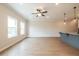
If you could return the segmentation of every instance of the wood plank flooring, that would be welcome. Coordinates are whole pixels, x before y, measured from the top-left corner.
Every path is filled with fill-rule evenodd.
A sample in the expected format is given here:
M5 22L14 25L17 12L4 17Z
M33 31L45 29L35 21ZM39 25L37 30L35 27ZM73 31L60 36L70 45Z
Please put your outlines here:
M76 49L66 44L59 39L61 38L52 37L54 38L50 37L52 38L45 38L42 37L38 38L28 38L17 44L12 47L11 47L3 52L1 54L0 52L0 56L79 56L79 49Z

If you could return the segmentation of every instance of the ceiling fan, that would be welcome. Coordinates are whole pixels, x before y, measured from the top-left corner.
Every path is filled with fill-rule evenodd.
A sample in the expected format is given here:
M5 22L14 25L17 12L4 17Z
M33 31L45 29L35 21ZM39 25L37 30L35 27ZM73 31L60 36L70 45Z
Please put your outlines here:
M36 14L36 17L41 16L45 16L45 13L49 12L43 9L36 9L36 13L32 13L32 14Z

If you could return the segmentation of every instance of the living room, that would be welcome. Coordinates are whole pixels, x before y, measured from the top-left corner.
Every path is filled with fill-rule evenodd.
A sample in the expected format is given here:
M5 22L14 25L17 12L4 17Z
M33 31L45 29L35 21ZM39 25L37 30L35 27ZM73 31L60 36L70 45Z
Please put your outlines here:
M78 56L79 54L79 42L78 44L79 40L78 41L79 37L78 32L79 24L79 20L78 22L79 16L79 3L0 3L0 25L1 23L0 28L0 55L3 56L26 56L31 55L29 56L33 55L38 56L36 55L41 56L39 55L44 56L63 56L61 55L68 56L66 55L70 56L74 55Z

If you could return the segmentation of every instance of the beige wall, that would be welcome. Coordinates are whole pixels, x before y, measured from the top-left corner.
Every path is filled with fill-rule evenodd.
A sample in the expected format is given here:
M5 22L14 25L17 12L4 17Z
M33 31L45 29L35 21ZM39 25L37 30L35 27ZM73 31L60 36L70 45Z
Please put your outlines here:
M28 25L28 21L27 21L24 19L18 14L10 9L9 9L6 7L2 5L0 5L0 51L1 51L12 45L21 40L23 40L23 38L27 37L28 32L27 34L28 31L26 30L28 30L27 25ZM8 37L7 33L8 34L7 26L8 28L7 21L8 23L7 18L9 16L16 18L18 22L22 21L25 22L26 26L25 24L26 28L25 29L25 34L24 35L20 35L19 31L20 29L19 24L19 22L17 26L18 28L18 36L17 37L9 38Z
M73 21L67 21L67 24L64 24L63 20L58 20L60 21L56 20L58 21L30 21L29 26L30 27L29 32L29 37L59 37L59 35L60 37L59 32L72 32L70 33L74 32L73 33L76 32L77 32L77 23Z

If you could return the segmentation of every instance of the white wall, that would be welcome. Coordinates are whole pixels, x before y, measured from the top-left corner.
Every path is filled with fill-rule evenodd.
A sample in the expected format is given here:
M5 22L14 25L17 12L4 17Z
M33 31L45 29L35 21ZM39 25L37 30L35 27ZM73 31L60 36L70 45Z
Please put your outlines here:
M17 42L24 39L26 37L27 37L28 32L27 29L28 31L27 24L28 26L28 21L27 21L24 19L22 19L24 18L12 10L0 4L0 52L7 48L7 47L11 46ZM7 25L8 19L7 21L8 18L6 17L10 16L16 18L18 22L22 21L25 22L26 26L25 30L25 34L24 35L20 35L19 31L20 29L19 24L19 22L17 26L18 28L18 36L17 37L9 38L8 37L8 28L7 30L8 24Z
M68 21L67 24L64 24L63 20L58 20L60 21L57 20L55 21L30 21L29 26L30 27L29 30L29 37L59 37L59 35L60 37L59 32L74 32L72 33L77 32L77 23L73 21Z

